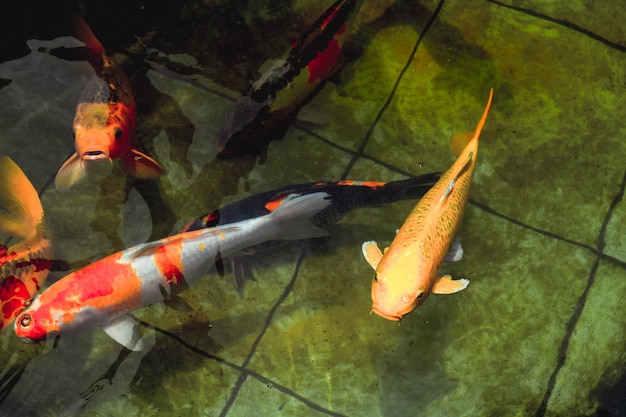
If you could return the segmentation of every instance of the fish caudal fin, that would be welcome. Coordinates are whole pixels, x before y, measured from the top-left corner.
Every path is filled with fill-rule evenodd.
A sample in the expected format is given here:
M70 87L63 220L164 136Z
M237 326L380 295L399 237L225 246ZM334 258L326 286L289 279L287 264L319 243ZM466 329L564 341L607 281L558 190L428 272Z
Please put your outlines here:
M364 257L371 267L375 270L383 256L383 254L375 241L367 241L362 244L362 252Z
M88 60L96 72L100 72L102 70L103 62L103 57L105 50L102 44L95 36L85 21L80 16L72 16L71 20L74 31L77 38L84 43L88 52Z
M35 236L38 232L38 226L43 222L43 209L37 192L21 169L8 157L4 156L0 158L0 232L6 234L24 239L29 239Z
M269 214L273 219L278 228L275 239L294 240L326 236L329 232L314 225L310 220L332 203L329 193L319 192L295 197L291 196L287 196L283 202Z
M475 139L477 140L483 128L486 121L487 116L491 106L493 94L493 88L491 88L488 100L482 116L474 132L462 132L456 133L451 136L450 142L450 146L455 156L459 156L468 143Z
M470 281L466 279L453 280L450 275L446 275L438 278L434 284L432 291L432 293L437 294L450 294L455 293L464 289L468 286Z
M163 170L157 162L147 155L135 149L131 149L131 151L123 155L119 158L123 168L125 171L134 177L140 179L156 179L162 174Z
M60 168L55 178L55 186L58 191L67 191L75 184L86 178L86 173L82 161L77 153L74 153Z

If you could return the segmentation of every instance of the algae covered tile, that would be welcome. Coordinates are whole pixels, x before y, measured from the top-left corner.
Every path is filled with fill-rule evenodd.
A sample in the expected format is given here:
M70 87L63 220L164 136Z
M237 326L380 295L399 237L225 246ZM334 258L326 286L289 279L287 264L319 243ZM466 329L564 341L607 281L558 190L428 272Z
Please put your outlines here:
M626 356L623 349L626 339L623 329L626 325L626 310L623 301L626 290L626 272L623 267L611 262L602 261L591 278L592 284L586 297L581 300L584 304L580 317L574 324L565 349L565 362L557 370L555 382L547 403L546 416L579 415L594 415L604 393L608 389L622 377Z

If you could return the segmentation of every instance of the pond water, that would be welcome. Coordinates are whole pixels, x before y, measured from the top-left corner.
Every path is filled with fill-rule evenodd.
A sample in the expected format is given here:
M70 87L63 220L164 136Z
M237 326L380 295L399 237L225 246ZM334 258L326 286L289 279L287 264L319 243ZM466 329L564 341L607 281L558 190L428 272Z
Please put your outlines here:
M462 261L443 265L442 272L471 280L468 288L454 295L434 295L399 323L370 314L373 271L361 255L362 242L374 240L386 248L416 203L415 199L353 210L332 227L330 236L272 247L249 258L256 281L246 281L243 296L236 289L228 262L179 294L192 309L182 312L157 304L131 312L140 324L145 349L129 352L98 328L32 345L18 339L11 328L0 333L0 416L241 416L246 415L333 416L437 416L624 415L626 252L624 201L626 146L626 37L624 4L581 0L560 4L508 1L364 1L344 46L345 62L310 103L330 120L321 125L298 121L260 157L216 158L217 138L236 99L252 84L265 60L281 57L327 6L310 0L249 2L209 1L151 4L131 1L12 4L2 14L5 47L0 56L0 154L12 157L39 191L56 258L75 270L128 247L175 234L191 219L249 196L291 184L341 180L390 181L447 170L455 160L448 143L453 132L474 130L493 86L493 103L484 129L468 206L459 236L465 252ZM126 174L115 160L109 174L77 184L67 192L54 189L56 171L73 154L72 124L77 101L94 70L72 50L82 45L72 34L70 16L80 14L131 80L138 111L136 137L139 147L165 169L158 180L139 180ZM70 272L52 271L47 286Z

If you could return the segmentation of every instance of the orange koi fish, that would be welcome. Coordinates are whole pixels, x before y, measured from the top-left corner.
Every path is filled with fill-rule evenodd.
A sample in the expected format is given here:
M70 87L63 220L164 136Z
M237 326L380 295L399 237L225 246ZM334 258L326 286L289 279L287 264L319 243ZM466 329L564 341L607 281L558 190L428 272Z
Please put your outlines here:
M296 117L319 123L321 118L317 116L299 114L303 106L310 101L323 86L325 81L338 70L343 62L341 52L349 31L348 29L362 4L362 0L338 0L330 7L292 44L292 48L286 58L270 61L261 68L261 76L252 86L250 90L237 101L234 108L226 117L226 124L217 139L218 157L227 158L245 154L258 155L266 149L270 141L282 138Z
M207 272L216 260L267 240L282 239L287 240L326 235L326 231L312 224L311 218L331 204L328 194L320 192L286 199L268 215L219 227L187 232L156 241L139 245L111 255L70 274L56 282L38 296L27 309L17 316L14 328L17 336L28 342L44 340L48 335L61 335L100 327L117 342L132 350L141 350L142 344L139 336L135 331L135 320L127 313L141 307L156 303L163 302L171 306L181 303L181 299L175 295L194 283Z
M20 239L17 243L9 247L0 244L0 331L5 329L21 311L29 305L47 276L51 267L52 245L44 227L44 215L42 206L37 192L20 168L9 158L9 157L3 156L0 160L0 233L13 236Z
M111 161L119 158L124 170L135 177L143 179L155 179L162 173L162 169L155 160L132 147L137 116L136 106L129 80L122 69L106 54L102 45L81 18L75 17L73 23L78 38L85 43L90 62L95 72L80 96L76 109L73 127L75 153L60 167L55 180L55 187L60 190L66 190L86 176L89 165L99 161Z
M450 275L438 276L439 269L448 253L448 260L456 261L462 258L462 248L452 244L459 229L467 203L478 150L479 137L491 105L493 89L491 89L487 105L474 133L470 132L453 135L451 145L453 152L458 156L456 162L424 196L410 214L388 248L382 254L375 241L363 242L362 251L365 258L375 271L371 294L373 303L372 311L384 318L397 321L423 303L431 293L442 294L454 293L466 288L470 282L465 279L453 280Z

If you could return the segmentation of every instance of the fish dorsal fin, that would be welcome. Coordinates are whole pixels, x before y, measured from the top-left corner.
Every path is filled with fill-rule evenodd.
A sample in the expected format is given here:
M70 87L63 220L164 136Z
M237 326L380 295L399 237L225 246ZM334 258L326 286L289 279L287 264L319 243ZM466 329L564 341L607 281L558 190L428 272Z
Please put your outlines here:
M135 250L130 252L128 256L131 260L134 259L145 256L152 256L162 247L174 244L183 244L181 243L201 240L216 235L225 235L240 230L239 226L224 226L207 229L204 229L187 232L171 236L164 239L139 245Z
M450 195L457 181L460 177L471 165L474 154L473 152L470 152L466 162L456 175L450 182L441 197L439 201L442 202Z
M450 139L450 147L454 155L458 157L469 143L473 137L473 132L469 131L465 132L458 132L453 134Z
M464 132L456 133L451 136L450 142L450 146L453 152L457 156L459 156L468 143L475 139L478 139L486 121L487 116L491 106L493 94L493 88L491 88L488 100L482 116L474 132Z

